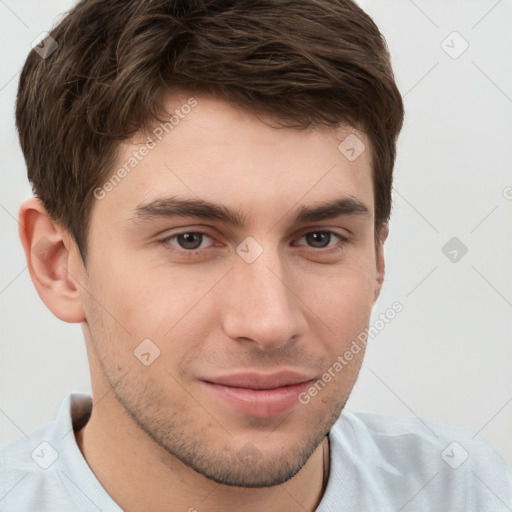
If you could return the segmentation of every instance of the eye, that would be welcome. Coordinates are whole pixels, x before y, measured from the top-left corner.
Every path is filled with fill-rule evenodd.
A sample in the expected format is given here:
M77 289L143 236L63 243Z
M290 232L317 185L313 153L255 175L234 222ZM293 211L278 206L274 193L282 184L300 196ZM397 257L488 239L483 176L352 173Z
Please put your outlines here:
M171 245L175 247L177 251L181 251L182 253L192 255L198 252L202 249L206 249L211 245L214 240L208 233L201 231L185 231L187 232L176 233L159 241L164 245ZM320 230L304 233L298 240L305 239L307 245L314 249L328 249L321 252L329 252L343 249L343 242L348 242L347 238L336 232L328 230Z
M160 241L163 243L169 243L173 245L178 245L179 248L188 251L192 251L204 248L203 243L205 237L211 240L213 239L206 233L199 231L193 232L185 232L174 234ZM172 242L176 241L176 243Z
M317 249L323 249L328 247L332 247L336 246L336 242L346 242L347 238L338 233L331 231L313 231L306 233L299 238L298 240L305 239L310 246ZM331 244L333 237L335 243Z

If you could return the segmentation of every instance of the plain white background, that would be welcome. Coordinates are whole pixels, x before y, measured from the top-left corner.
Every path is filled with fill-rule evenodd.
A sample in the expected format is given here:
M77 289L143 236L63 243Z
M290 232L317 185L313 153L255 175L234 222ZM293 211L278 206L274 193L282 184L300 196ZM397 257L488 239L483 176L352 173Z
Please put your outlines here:
M361 4L376 21L388 42L399 87L404 97L407 119L399 141L391 232L386 248L387 274L382 294L374 309L375 319L396 301L403 303L403 311L371 340L364 365L348 408L402 416L420 416L469 427L483 436L512 464L512 339L512 228L512 155L511 151L512 117L511 31L512 1L369 0ZM18 206L30 190L14 126L14 103L19 73L34 38L47 29L75 2L65 0L0 0L0 146L1 155L0 218L0 442L7 442L30 432L52 419L66 393L73 391L91 391L85 348L80 327L56 320L40 300L29 277L17 231ZM441 249L455 236L457 246ZM460 242L468 249L463 257Z

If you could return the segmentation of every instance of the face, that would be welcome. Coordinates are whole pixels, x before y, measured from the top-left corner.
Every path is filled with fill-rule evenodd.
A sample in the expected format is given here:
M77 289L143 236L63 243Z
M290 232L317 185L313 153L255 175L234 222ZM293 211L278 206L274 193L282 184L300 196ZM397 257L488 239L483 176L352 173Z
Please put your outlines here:
M137 155L135 160L99 191L91 215L84 291L81 298L88 322L83 323L94 380L108 382L124 412L168 454L216 482L245 487L269 486L285 482L299 471L337 419L356 381L364 351L360 351L340 369L335 364L368 325L381 271L374 243L374 206L369 149L351 162L337 147L352 130L317 128L305 131L270 126L258 118L213 98L198 96L193 100L184 95L169 97L166 105L169 113L181 108L168 134L143 148L146 134L120 147L115 172ZM368 149L368 139L357 133Z

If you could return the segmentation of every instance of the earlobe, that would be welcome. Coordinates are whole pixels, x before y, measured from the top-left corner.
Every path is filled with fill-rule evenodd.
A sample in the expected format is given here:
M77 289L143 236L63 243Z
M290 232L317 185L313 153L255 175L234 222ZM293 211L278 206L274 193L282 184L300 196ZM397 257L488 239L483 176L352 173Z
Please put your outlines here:
M40 297L53 314L63 321L77 323L84 321L85 317L81 301L80 290L68 270L70 263L70 258L75 257L77 252L69 239L65 239L65 235L62 229L47 213L40 199L33 197L22 202L19 211L19 234L24 250L28 268L34 285Z
M376 278L375 282L374 291L373 303L376 302L380 294L384 279L385 271L384 244L388 236L389 232L389 227L387 223L381 227L380 230L379 244L376 253Z

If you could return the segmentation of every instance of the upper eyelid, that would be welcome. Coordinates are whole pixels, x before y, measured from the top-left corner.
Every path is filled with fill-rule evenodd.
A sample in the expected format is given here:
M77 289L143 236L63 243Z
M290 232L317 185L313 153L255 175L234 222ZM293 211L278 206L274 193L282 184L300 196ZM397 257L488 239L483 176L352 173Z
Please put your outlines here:
M329 228L325 228L313 229L308 228L304 230L299 230L299 234L298 236L299 238L311 233L329 233L338 236L342 238L348 238L348 234L346 234L340 233L334 230Z

